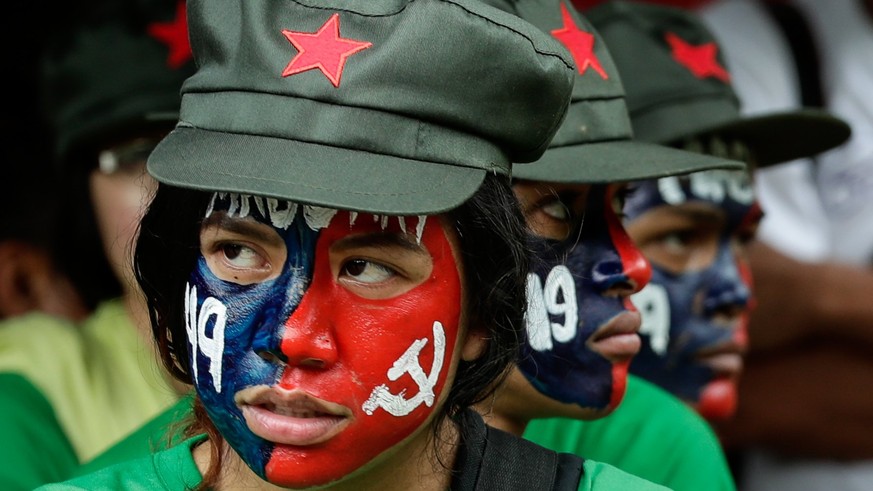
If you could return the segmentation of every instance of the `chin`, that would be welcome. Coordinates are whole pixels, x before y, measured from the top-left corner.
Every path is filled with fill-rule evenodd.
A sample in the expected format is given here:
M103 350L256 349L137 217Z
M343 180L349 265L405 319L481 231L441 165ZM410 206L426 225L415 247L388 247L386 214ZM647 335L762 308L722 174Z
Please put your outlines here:
M733 417L736 412L738 400L738 393L736 381L727 379L720 379L709 383L703 388L700 398L694 406L700 415L708 421L724 421Z

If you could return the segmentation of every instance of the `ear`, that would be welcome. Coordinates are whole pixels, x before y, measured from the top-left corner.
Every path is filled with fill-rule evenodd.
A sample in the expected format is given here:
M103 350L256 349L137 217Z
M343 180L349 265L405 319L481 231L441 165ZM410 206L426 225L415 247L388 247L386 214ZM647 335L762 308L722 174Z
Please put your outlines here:
M34 265L27 250L28 245L15 241L1 241L0 246L0 320L24 314L36 308L36 299L30 290L29 271Z
M56 271L48 254L42 249L27 243L7 240L0 242L0 319L22 315L32 311L40 311L53 315L74 320L82 319L87 315L87 311L80 297L68 280Z
M467 333L464 345L462 349L461 356L462 360L469 362L479 358L484 352L489 341L490 341L487 335L487 330L478 323L471 325Z

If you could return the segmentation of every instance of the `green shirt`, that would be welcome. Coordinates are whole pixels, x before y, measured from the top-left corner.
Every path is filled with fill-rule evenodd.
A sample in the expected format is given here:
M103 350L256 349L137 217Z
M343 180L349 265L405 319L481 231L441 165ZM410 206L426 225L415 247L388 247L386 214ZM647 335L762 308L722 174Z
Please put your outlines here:
M621 404L610 416L594 421L582 421L556 418L530 421L523 437L553 450L572 453L612 465L622 470L679 491L734 491L736 487L719 441L709 424L684 403L660 388L632 375L628 381L626 394Z
M152 347L141 339L120 301L105 302L84 323L76 324L43 314L35 313L0 322L0 374L5 375L0 388L0 463L0 489L7 491L22 489L29 491L36 485L70 477L69 461L82 462L90 459L171 405L178 398L162 374ZM21 482L21 487L6 484Z
M61 483L42 486L36 491L67 491L78 490L97 491L102 490L125 491L149 491L153 490L180 491L191 489L202 481L202 477L193 459L191 451L194 445L206 437L201 435L154 454L114 465L92 473ZM670 491L665 488L636 477L607 464L586 460L583 465L584 469L583 476L578 487L578 491Z
M40 491L84 490L89 491L105 490L122 491L150 491L154 490L187 491L200 484L202 477L192 456L192 450L195 445L207 437L204 435L198 435L170 448L159 452L102 469L102 470L61 483L47 485L37 488Z

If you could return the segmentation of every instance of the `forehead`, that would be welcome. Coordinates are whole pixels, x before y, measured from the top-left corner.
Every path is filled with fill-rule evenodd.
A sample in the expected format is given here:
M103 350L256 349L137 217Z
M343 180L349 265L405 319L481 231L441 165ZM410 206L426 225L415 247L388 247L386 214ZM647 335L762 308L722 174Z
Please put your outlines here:
M420 244L428 216L400 216L378 215L361 212L340 210L297 203L292 201L234 193L226 193L216 192L213 196L205 214L204 223L230 224L228 220L216 220L218 216L234 219L248 219L272 226L280 234L290 229L292 225L303 226L315 232L324 231L330 227L333 232L376 233L383 236L393 234L407 237L416 244Z
M681 176L672 176L659 179L655 181L659 195L666 204L677 205L691 201L702 201L711 203L717 206L744 205L749 206L755 202L755 194L749 174L744 171L734 171L712 170Z

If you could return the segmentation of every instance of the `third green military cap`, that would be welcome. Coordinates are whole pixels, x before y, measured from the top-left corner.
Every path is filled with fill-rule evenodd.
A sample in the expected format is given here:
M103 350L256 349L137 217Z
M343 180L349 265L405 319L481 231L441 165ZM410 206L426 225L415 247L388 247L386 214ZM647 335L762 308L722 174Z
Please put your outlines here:
M551 182L600 183L655 178L716 168L735 169L744 167L740 162L692 153L641 141L635 141L627 108L623 83L606 45L595 28L566 0L485 0L490 4L514 14L536 26L559 41L573 57L578 67L568 115L542 158L535 165L514 166L513 177Z
M742 142L751 152L757 166L761 167L803 157L809 157L843 143L851 134L850 128L845 122L822 110L805 109L746 117L739 114L740 102L730 84L730 75L716 40L697 14L685 9L627 1L613 0L586 11L586 15L602 35L625 82L628 104L635 133L638 137L647 141L676 145L697 137L717 136L725 140Z
M489 172L508 173L512 162L532 162L542 155L567 112L575 67L569 54L552 38L520 19L475 0L380 0L358 1L193 0L188 3L190 38L199 71L183 85L180 122L152 153L147 166L158 181L183 187L264 195L330 207L391 214L433 214L456 207L472 195Z

